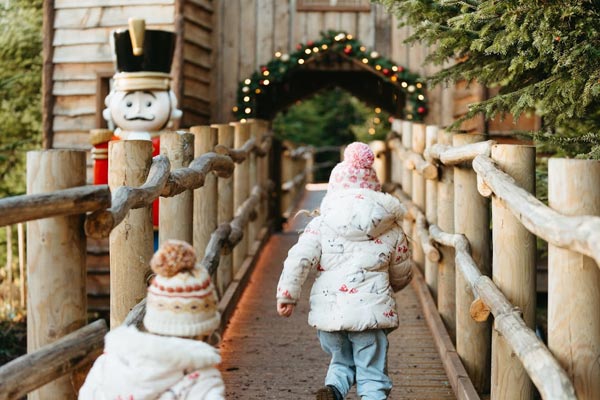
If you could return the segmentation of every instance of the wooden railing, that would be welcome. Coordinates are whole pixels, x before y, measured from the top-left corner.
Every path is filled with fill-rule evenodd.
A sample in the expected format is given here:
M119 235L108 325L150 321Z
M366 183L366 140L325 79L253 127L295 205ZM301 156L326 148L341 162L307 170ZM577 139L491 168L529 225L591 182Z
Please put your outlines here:
M85 153L80 151L44 151L28 153L28 195L0 200L0 226L28 220L27 234L29 290L28 303L28 354L0 367L0 399L16 399L39 388L32 396L42 398L75 399L78 387L74 387L69 376L92 361L103 347L103 338L107 330L104 320L86 326L85 265L86 234L92 237L109 237L111 294L111 328L125 323L136 323L144 312L148 264L153 252L152 202L160 197L159 241L173 238L192 242L201 262L212 274L221 299L219 304L224 326L250 273L257 254L269 231L268 195L272 189L268 160L272 139L267 121L254 120L250 122L193 127L190 132L164 133L161 137L161 155L153 158L150 141L121 141L109 143L109 186L85 186Z
M600 399L600 371L597 361L600 356L600 269L600 161L551 159L549 163L549 208L535 198L535 149L530 146L496 144L478 135L451 134L435 127L398 120L394 125L395 133L388 141L390 178L386 187L397 194L409 207L404 224L405 231L413 238L413 259L424 273L426 282L437 301L437 307L471 382L451 380L455 391L465 398L471 383L480 394L491 391L491 399L529 399L533 397L532 381L544 399ZM535 335L536 289L536 235L549 242L548 347ZM493 332L488 319L490 312L494 317ZM447 370L454 367L446 362Z

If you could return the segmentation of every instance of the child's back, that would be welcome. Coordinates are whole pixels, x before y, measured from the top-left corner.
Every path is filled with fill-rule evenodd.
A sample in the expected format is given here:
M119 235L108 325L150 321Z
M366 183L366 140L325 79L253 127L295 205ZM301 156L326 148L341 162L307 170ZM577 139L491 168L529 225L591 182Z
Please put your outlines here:
M387 334L398 326L397 306L392 293L407 285L412 277L410 255L407 240L401 228L401 224L404 208L396 198L380 192L380 186L372 166L374 155L364 143L353 143L347 147L344 161L336 166L332 172L326 196L321 204L321 215L310 222L298 242L289 252L277 289L278 312L283 316L290 316L300 295L301 287L311 269L316 268L317 272L310 296L309 324L317 328L322 348L333 356L326 380L327 389L320 391L321 395L343 398L356 379L359 393L365 399L386 399L392 384L386 374Z

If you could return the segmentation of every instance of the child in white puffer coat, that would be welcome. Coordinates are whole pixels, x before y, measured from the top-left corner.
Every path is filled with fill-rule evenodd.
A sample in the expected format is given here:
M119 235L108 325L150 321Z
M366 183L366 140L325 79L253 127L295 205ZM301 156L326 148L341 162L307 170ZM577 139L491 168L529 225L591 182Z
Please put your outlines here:
M358 394L363 399L374 400L387 399L392 386L391 380L387 375L387 334L398 326L398 316L394 293L405 287L412 278L410 251L401 224L405 209L395 197L383 193L373 168L374 154L365 143L354 142L346 148L343 161L333 169L326 194L320 209L321 214L310 222L294 247L289 251L277 289L277 310L281 316L290 317L300 296L301 288L312 268L318 270L310 295L309 324L317 328L322 348L332 356L324 387L317 392L317 400L343 400L356 380Z
M217 367L221 360L218 350L200 340L210 336L220 325L220 314L217 310L217 294L207 270L201 265L196 265L196 257L193 247L186 242L168 239L152 257L150 264L156 275L148 289L144 326L148 332L143 332L132 326L122 326L112 330L106 335L104 353L95 362L79 392L79 400L225 400L225 390L222 377Z

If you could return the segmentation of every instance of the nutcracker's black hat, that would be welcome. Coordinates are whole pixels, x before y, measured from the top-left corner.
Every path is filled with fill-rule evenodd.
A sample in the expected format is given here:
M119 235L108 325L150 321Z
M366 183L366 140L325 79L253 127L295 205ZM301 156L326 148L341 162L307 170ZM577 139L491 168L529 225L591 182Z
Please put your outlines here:
M145 30L143 42L143 51L141 55L135 55L133 49L130 30L127 30L121 30L113 32L114 38L114 44L116 59L116 68L118 73L121 72L129 73L134 72L159 72L169 74L173 57L175 46L175 33L161 30Z

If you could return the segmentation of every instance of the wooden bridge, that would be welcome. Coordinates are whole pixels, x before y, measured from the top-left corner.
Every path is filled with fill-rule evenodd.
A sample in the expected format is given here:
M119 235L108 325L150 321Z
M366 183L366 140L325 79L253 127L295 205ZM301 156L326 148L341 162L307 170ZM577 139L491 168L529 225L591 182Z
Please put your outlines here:
M316 167L312 162L313 147L285 148L271 136L267 121L256 120L248 122L194 127L187 133L165 133L161 138L161 155L152 159L150 143L139 141L112 142L109 149L112 166L108 186L85 187L85 153L74 151L44 151L28 153L28 195L0 200L0 226L27 221L28 297L28 354L0 367L0 399L16 399L25 394L42 399L74 399L87 369L101 351L107 324L102 320L86 325L86 238L110 237L110 325L139 324L144 305L149 260L152 254L151 203L160 197L160 240L174 238L192 242L204 265L213 274L221 299L219 307L223 313L222 370L229 398L310 398L322 383L328 360L318 347L314 331L306 323L306 301L291 320L275 318L275 283L287 250L295 241L304 221L291 219L280 233L275 228L282 215L292 215L294 207L316 208L324 191L318 186L306 184ZM372 143L377 155L376 168L386 190L400 198L410 209L403 224L413 243L415 278L410 286L398 294L401 325L390 337L389 369L395 385L391 398L428 399L529 399L536 388L543 399L600 399L600 314L600 289L600 164L594 161L555 159L549 161L549 208L533 196L535 151L527 146L497 144L478 135L450 134L431 126L396 120L387 142ZM535 235L549 242L548 346L535 333Z

